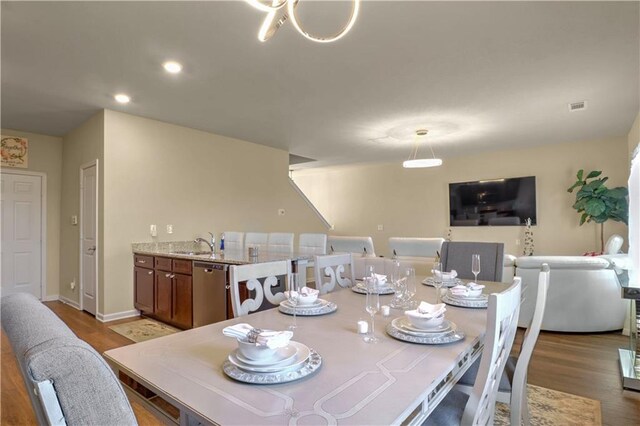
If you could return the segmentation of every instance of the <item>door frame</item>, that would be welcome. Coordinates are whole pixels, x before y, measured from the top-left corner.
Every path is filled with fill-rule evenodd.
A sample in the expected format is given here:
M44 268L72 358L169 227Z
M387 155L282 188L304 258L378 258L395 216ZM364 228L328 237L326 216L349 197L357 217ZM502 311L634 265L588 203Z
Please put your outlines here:
M83 204L84 199L83 192L83 170L94 166L96 167L95 210L96 249L94 253L95 257L95 283L96 319L100 313L99 306L99 254L99 202L99 159L81 164L79 170L79 174L80 208L78 226L80 227L79 232L79 246L78 250L79 262L79 302L80 310L83 311L83 291L84 287L82 258L83 252L82 248L83 230L82 221L84 217Z
M40 258L41 268L41 301L47 301L47 296L46 288L47 280L47 258L46 243L48 239L46 234L47 230L47 177L46 173L27 170L22 170L3 167L0 173L5 174L25 175L30 176L40 177L41 181L41 225L40 246L41 254Z

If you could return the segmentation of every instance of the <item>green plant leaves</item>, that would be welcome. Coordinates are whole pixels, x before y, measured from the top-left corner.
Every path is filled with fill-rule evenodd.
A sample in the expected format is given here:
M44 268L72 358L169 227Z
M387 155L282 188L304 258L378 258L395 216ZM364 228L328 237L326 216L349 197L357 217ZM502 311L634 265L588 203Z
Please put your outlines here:
M603 173L600 171L591 171L587 176L586 180L587 179L594 178L599 176Z
M581 168L577 173L577 179L578 181L582 181L583 176L584 172L583 168L582 170Z
M591 216L599 216L606 211L606 206L605 202L600 199L596 198L590 198L585 204L584 209L587 214Z
M580 225L589 222L603 223L609 220L623 222L628 224L628 190L624 187L618 187L611 189L607 188L605 184L609 177L601 177L602 171L592 171L588 173L586 178L583 181L584 170L580 169L576 175L577 180L567 191L571 193L576 189L579 188L576 194L576 200L572 206L577 212L581 214Z

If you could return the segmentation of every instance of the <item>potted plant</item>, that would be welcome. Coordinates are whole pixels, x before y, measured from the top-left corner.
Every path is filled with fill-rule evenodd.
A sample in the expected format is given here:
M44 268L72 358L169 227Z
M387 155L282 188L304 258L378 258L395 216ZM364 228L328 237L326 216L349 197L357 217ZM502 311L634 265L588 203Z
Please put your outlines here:
M576 200L572 207L581 215L580 226L587 222L594 222L600 224L601 253L604 251L604 223L608 220L612 220L624 223L628 225L628 191L626 187L618 187L610 189L604 184L608 179L608 177L601 177L602 171L590 171L583 180L584 170L580 169L577 173L577 181L567 190L570 194L577 188Z

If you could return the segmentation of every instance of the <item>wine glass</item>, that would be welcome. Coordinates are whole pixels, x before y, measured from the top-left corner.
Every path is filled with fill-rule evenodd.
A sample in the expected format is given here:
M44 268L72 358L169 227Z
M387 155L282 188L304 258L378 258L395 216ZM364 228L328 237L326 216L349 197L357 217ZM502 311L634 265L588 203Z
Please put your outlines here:
M398 259L393 259L391 266L391 271L390 275L391 283L395 293L393 298L391 302L390 301L390 306L394 308L401 308L403 305L404 284L405 280L401 277L400 268L400 263Z
M415 308L417 305L416 301L412 300L415 295L417 290L416 286L415 273L415 268L408 267L405 271L405 284L404 293L405 303L405 307L411 309Z
M291 330L295 330L297 327L297 323L296 312L298 303L299 293L299 277L297 273L292 273L289 277L289 288L288 295L287 299L290 305L293 306L293 323L288 328Z
M371 318L371 325L369 333L364 337L364 341L368 343L376 343L380 340L375 336L375 314L379 311L380 307L379 302L379 295L376 288L373 280L369 280L366 287L367 288L366 297L366 303L365 310L370 314Z
M472 272L474 275L474 280L477 284L478 277L477 279L479 273L481 272L480 259L480 255L478 254L473 254L472 257Z
M443 274L442 263L438 262L434 262L432 270L433 276L433 284L436 290L436 304L440 303L441 293L441 289L443 285Z

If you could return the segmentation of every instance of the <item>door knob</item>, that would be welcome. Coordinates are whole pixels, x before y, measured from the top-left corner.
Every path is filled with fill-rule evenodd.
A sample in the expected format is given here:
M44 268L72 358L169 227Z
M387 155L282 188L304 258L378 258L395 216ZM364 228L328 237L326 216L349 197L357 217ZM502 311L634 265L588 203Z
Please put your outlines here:
M95 252L96 248L96 246L91 246L93 247L90 247L86 250L90 253L88 254L93 254Z

